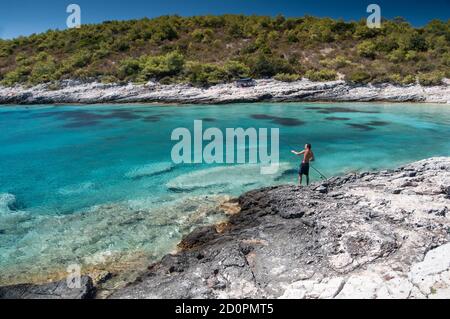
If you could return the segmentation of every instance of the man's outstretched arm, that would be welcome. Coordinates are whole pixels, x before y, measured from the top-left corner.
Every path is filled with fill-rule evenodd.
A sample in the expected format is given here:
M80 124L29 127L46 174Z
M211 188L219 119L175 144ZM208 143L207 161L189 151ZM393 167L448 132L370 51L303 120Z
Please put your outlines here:
M304 150L300 152L297 152L293 150L291 152L294 154L300 156L298 155L302 155L306 152Z

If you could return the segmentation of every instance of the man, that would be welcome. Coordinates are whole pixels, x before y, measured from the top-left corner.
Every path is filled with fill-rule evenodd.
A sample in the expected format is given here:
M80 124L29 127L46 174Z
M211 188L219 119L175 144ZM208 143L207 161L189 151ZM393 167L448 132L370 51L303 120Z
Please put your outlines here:
M314 154L311 149L311 144L306 144L304 150L300 152L297 152L293 150L291 152L296 155L300 156L303 155L303 159L299 170L299 184L301 187L302 181L302 176L306 174L306 182L308 186L309 184L309 163L314 160Z

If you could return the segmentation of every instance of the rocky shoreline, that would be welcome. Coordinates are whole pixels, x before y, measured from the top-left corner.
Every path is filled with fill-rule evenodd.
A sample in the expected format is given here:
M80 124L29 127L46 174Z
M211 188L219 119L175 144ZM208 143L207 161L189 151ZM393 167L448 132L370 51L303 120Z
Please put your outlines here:
M287 185L255 190L242 195L235 203L229 203L234 212L227 224L199 228L182 239L179 252L165 256L161 261L150 266L146 272L125 287L105 292L102 282L94 284L90 277L83 277L81 289L67 289L65 281L40 285L23 285L0 287L0 298L92 298L96 297L123 298L380 298L450 298L450 157L441 157L419 161L394 170L349 174L301 188ZM239 204L240 212L234 208Z
M306 79L289 83L277 81L273 79L254 80L253 86L247 87L240 87L234 83L216 85L208 88L200 88L185 84L163 85L152 82L143 85L129 84L104 84L96 82L83 82L71 80L65 80L55 84L43 84L29 88L21 86L9 87L0 87L0 104L21 104L25 105L40 104L58 104L69 103L85 104L108 103L165 103L194 104L218 104L248 102L284 102L313 101L342 102L346 101L359 102L375 101L398 102L450 103L450 80L446 78L441 86L425 87L418 84L414 84L403 86L390 84L364 85L351 84L342 80L326 82L312 82Z

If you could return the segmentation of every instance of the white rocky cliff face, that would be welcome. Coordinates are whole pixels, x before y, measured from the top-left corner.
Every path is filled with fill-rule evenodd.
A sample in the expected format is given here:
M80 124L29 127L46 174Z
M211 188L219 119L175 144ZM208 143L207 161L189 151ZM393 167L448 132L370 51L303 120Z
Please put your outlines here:
M254 86L248 87L239 87L234 84L221 84L206 88L200 88L185 84L169 85L162 85L151 82L144 85L138 85L102 84L97 82L85 83L68 80L60 82L57 89L49 85L44 84L29 88L20 86L12 87L0 87L0 104L48 104L71 103L149 103L153 102L166 103L203 103L207 104L220 103L269 101L277 102L288 101L373 101L450 103L450 80L445 80L443 86L425 87L418 85L401 86L389 84L371 85L352 85L344 81L314 82L305 79L289 83L268 79L266 80L256 80Z

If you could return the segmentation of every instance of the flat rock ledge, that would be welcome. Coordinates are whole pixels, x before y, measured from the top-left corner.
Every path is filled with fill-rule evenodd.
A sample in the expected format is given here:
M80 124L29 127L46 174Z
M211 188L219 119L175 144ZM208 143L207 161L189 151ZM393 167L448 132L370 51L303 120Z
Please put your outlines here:
M166 298L177 299L200 298L287 298L291 299L342 298L450 298L450 157L438 157L417 162L392 170L349 174L304 187L286 185L255 190L242 195L238 200L241 211L231 216L226 225L199 228L182 239L179 253L166 255L160 262L151 265L138 279L111 293L108 298ZM64 298L94 297L93 293L85 293L63 289L60 282L41 286L20 285L0 288L0 297L37 298L44 296Z
M272 102L327 101L339 102L344 101L364 102L371 101L450 103L450 80L446 78L441 86L426 87L416 84L402 86L389 84L367 85L356 85L348 83L342 80L326 82L312 82L306 79L289 83L277 81L273 79L255 80L255 85L250 87L239 87L232 83L216 85L208 88L200 88L185 84L163 85L152 82L143 85L127 84L104 84L96 82L83 82L72 80L63 80L56 85L44 84L29 88L21 86L9 87L0 87L0 104L51 104L74 103L86 104L101 103L179 103L214 104L267 101Z

